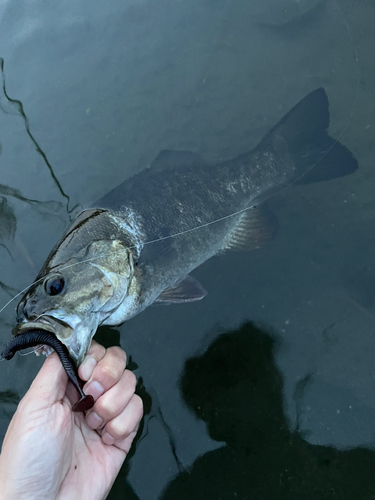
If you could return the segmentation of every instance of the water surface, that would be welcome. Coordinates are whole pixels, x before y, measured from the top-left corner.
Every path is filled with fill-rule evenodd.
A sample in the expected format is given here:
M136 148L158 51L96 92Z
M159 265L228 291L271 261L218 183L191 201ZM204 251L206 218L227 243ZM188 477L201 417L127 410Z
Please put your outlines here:
M268 202L281 223L277 238L253 253L229 253L211 260L192 273L210 293L201 303L150 308L109 335L110 342L119 342L138 366L134 372L142 378L150 403L142 439L115 484L110 499L201 498L229 498L291 498L305 487L326 498L333 489L343 497L360 483L364 498L370 498L367 481L374 458L375 391L373 361L375 327L373 250L374 246L373 90L375 81L371 52L375 11L371 2L332 1L259 0L125 1L62 1L54 5L39 1L3 2L0 7L0 55L3 59L7 93L0 94L0 195L5 198L0 216L0 262L1 302L31 283L59 235L79 208L87 206L124 180L147 167L162 149L191 150L209 161L224 160L250 150L287 111L310 91L323 85L329 95L331 116L330 134L345 144L359 160L358 173L327 182L291 187ZM40 366L41 359L16 357L11 363L1 363L0 430L3 435L17 404ZM14 319L14 304L1 313L1 343L6 344ZM205 411L195 409L204 396L192 390L200 383L212 396ZM190 377L188 359L195 355L201 379ZM299 477L297 485L281 467L286 463ZM254 435L261 422L263 437ZM310 467L300 469L304 456ZM271 350L273 336L280 347ZM272 426L272 414L280 425Z

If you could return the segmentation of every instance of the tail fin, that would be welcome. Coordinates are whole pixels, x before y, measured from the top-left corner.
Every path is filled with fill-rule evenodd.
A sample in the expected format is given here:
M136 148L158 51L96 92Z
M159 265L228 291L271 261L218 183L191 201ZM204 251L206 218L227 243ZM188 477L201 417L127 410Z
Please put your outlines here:
M299 179L297 181L298 184L305 184L327 180L345 176L352 173L358 169L358 162L349 150L339 142L326 134L325 139L322 136L321 146L323 151L327 151L315 164L310 170Z
M328 136L327 131L329 124L329 105L327 96L323 88L318 88L310 93L295 106L267 135L258 146L261 150L272 150L276 158L281 160L283 173L290 183L296 182L304 183L330 179L353 173L358 167L358 163L349 151L337 141Z

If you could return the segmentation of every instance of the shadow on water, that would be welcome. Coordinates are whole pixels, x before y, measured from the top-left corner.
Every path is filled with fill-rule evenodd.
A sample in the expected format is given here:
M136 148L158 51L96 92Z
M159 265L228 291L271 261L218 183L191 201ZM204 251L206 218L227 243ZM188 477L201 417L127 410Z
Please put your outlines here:
M6 417L7 419L11 419L15 411L20 400L20 396L14 391L10 390L6 390L4 391L0 391L0 401L1 405L0 412L0 417Z
M11 258L13 261L13 258L9 249L8 246L13 243L16 231L17 223L16 217L13 210L9 205L6 198L2 195L0 203L0 246L3 247ZM1 191L1 185L0 187L0 193Z
M375 497L375 452L363 448L341 451L329 446L320 446L309 444L298 429L290 430L283 408L283 378L275 362L275 353L278 343L277 337L249 323L245 323L238 330L220 335L203 354L187 360L180 382L180 386L184 400L197 417L205 422L211 439L226 443L223 447L205 454L197 459L189 470L181 473L172 481L161 496L162 500L175 499L216 499L266 499L281 498L306 499L331 498L368 500ZM310 381L311 375L296 388L295 399L297 403Z

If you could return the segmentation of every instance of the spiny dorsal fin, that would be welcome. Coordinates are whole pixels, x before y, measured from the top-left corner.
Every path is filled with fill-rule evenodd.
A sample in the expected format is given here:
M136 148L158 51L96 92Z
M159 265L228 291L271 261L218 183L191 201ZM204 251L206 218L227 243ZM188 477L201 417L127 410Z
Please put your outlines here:
M169 304L176 303L184 303L197 301L202 299L206 296L207 292L197 280L188 274L184 279L179 282L173 287L168 288L163 291L155 301L155 303Z
M278 226L278 221L276 217L270 209L265 205L250 209L244 212L236 227L230 236L226 245L223 250L250 251L261 247L268 241L274 238L277 232Z
M207 165L207 164L201 157L194 153L189 151L182 151L162 150L155 159L152 163L150 167L153 171L162 171L176 168L181 167L194 166L199 167Z

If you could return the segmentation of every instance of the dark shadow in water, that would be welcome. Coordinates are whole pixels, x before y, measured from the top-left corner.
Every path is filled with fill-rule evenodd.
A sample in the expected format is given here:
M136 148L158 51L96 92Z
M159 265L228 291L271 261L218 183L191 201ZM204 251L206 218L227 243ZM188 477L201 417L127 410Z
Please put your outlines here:
M3 403L8 403L16 405L19 403L20 399L19 395L13 391L9 390L5 390L7 391L0 391L0 402Z
M163 500L201 500L296 499L312 500L334 498L343 499L375 499L375 452L363 448L341 451L329 446L318 446L306 443L298 429L290 431L283 409L283 378L275 363L276 337L250 323L245 323L240 329L219 336L209 347L203 355L191 358L186 362L180 385L185 402L198 418L206 422L209 434L215 440L227 443L222 448L207 453L197 459L189 470L179 474L169 485L161 496ZM294 400L298 401L311 380L311 375L296 388Z
M5 417L10 420L13 416L18 404L20 401L20 396L15 392L11 390L7 390L3 391L0 391L0 401L1 405L0 414L1 417Z
M10 105L16 110L15 113L21 116L24 122L26 131L29 137L33 143L37 151L43 159L47 167L54 182L62 196L67 200L67 212L72 213L76 209L78 205L75 205L73 208L69 209L70 197L66 194L61 185L55 174L51 165L45 153L41 148L31 132L30 129L29 121L24 111L23 105L21 101L14 99L10 98L6 90L4 67L4 59L0 57L0 68L2 80L2 86L3 94ZM2 108L3 113L7 113L7 111Z
M6 198L1 196L0 207L0 247L4 248L7 252L11 259L14 260L12 255L9 249L9 244L13 244L14 239L17 225L17 221L13 209L9 206ZM0 193L1 191L1 185L0 187Z
M108 326L100 326L95 334L94 339L96 341L105 347L106 349L112 346L121 346L120 337L120 332L117 330Z

